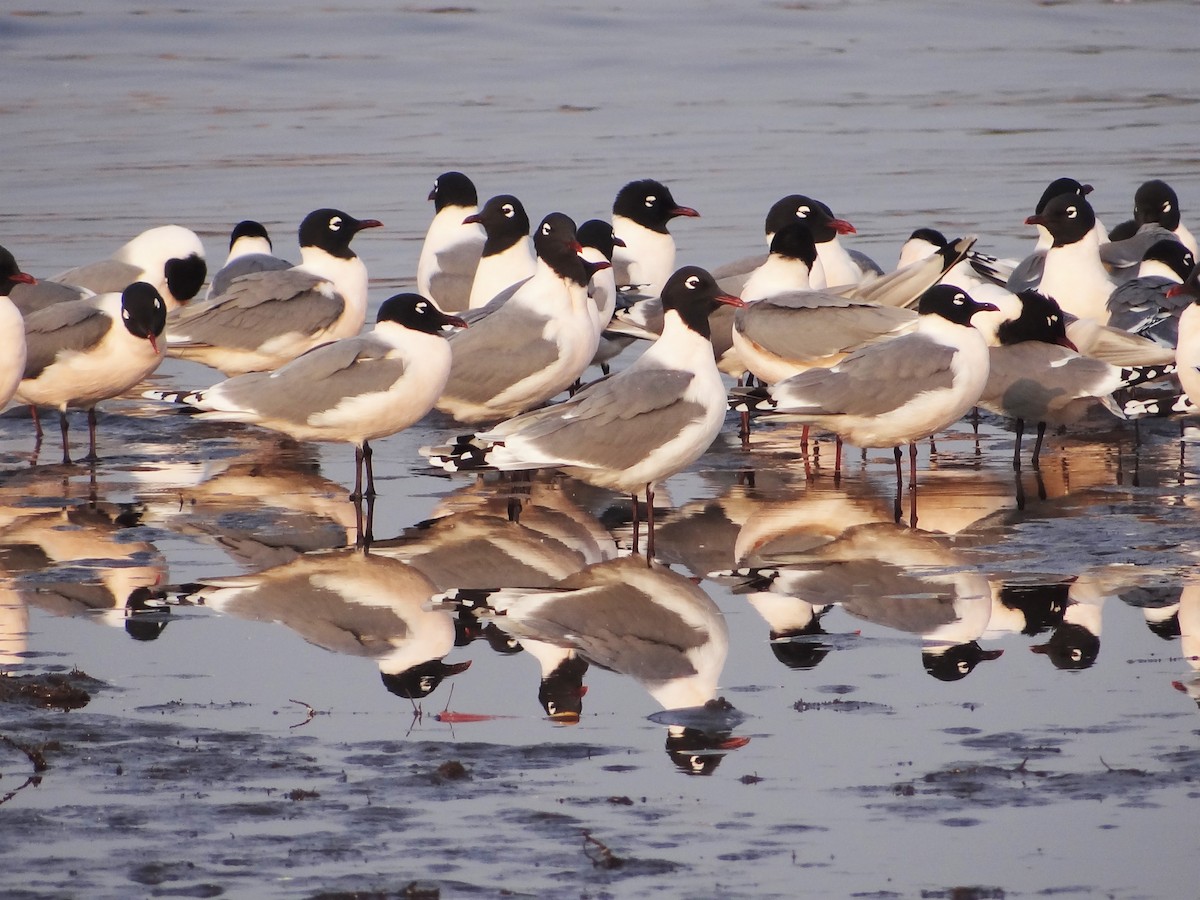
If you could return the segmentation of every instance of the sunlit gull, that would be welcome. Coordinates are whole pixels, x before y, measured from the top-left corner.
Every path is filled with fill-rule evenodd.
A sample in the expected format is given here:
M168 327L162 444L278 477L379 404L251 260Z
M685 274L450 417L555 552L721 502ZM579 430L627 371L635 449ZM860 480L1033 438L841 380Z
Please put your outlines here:
M274 255L273 246L265 226L254 220L243 220L235 225L231 231L228 254L224 265L212 277L207 294L207 299L226 293L234 279L256 272L290 269L293 264Z
M476 222L463 221L478 212L478 196L475 186L469 177L457 171L448 171L438 177L428 196L429 201L434 202L435 214L427 230L418 260L416 277L418 293L431 298L445 311L453 312L468 309L473 282L483 250L486 234L482 226Z
M230 375L274 369L319 344L356 335L361 330L366 314L368 280L366 266L350 247L351 240L363 229L382 226L374 219L360 220L336 209L319 209L306 216L299 229L302 263L287 270L252 273L235 280L226 293L186 309L170 323L167 348L171 355L203 363Z
M255 424L286 434L296 439L353 443L356 448L355 486L351 498L364 496L363 472L366 468L365 497L375 495L370 441L396 433L412 425L430 411L445 386L451 363L450 345L442 336L445 329L463 325L462 320L443 313L433 302L416 294L399 294L382 303L375 328L371 332L320 345L274 371L242 374L206 389L185 392L151 391L145 396L196 407L204 418Z
M635 510L637 494L644 492L650 514L647 556L653 556L653 484L679 471L701 456L717 436L725 417L724 388L709 342L708 314L721 303L740 304L740 299L722 293L710 273L696 267L684 267L670 277L662 294L666 314L663 334L628 369L588 386L568 401L511 419L477 435L460 438L456 445L427 451L433 463L452 471L476 468L515 470L554 467L587 482L633 495Z
M466 215L460 222L464 225L479 225L484 230L485 238L469 294L469 309L478 309L510 293L514 288L532 277L537 269L537 253L530 235L530 222L524 206L515 196L505 194L491 197L478 212Z
M147 282L158 290L170 310L176 309L196 296L205 281L207 270L204 247L195 232L178 225L163 225L146 230L124 245L107 259L68 270L47 280L89 289L95 293L119 293L136 280Z
M86 459L96 459L96 403L123 394L155 370L163 359L163 344L161 340L167 317L166 303L158 291L146 282L134 282L119 293L105 293L89 298L55 304L25 318L27 353L25 370L14 399L33 407L39 441L42 434L35 407L47 406L59 409L64 463L70 462L66 408L77 407L88 410L89 452Z
M471 328L452 337L453 362L449 380L437 408L464 423L496 422L544 403L573 384L590 363L596 351L599 335L593 306L586 290L593 266L579 257L575 223L565 214L551 213L540 224L534 237L538 255L536 274L523 283L488 316L474 320Z

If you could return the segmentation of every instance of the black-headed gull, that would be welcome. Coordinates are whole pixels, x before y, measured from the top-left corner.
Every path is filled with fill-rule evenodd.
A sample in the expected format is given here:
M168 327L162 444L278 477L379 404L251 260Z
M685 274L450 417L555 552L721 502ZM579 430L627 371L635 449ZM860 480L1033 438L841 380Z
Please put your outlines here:
M427 230L417 264L417 292L433 299L444 311L453 312L468 309L473 281L483 250L486 234L480 223L463 221L478 213L478 195L474 184L468 176L458 171L448 171L438 177L427 198L434 203L435 214Z
M579 257L575 223L563 213L551 213L539 224L534 240L538 255L536 272L484 317L471 319L472 327L455 335L451 341L453 360L450 377L437 408L463 423L495 422L540 405L571 386L585 370L595 354L599 336L594 308L586 292L592 266Z
M349 246L354 236L364 229L382 226L374 219L359 220L339 210L324 208L306 215L298 231L302 263L290 269L248 274L232 282L228 292L183 310L171 323L167 342L170 355L203 363L230 375L274 369L319 344L356 335L362 328L366 313L368 280L366 266Z
M638 494L645 494L650 517L647 557L653 556L653 486L698 459L715 439L725 419L724 386L713 358L707 317L720 303L740 305L740 299L723 293L710 273L697 267L684 267L671 276L663 290L665 321L662 335L628 369L588 386L567 401L513 418L477 435L460 438L456 446L423 450L433 463L451 471L482 468L509 470L555 468L589 483L631 494L635 508Z
M293 267L292 263L274 255L273 246L266 228L260 222L253 220L243 220L236 224L230 234L229 249L224 265L212 276L206 297L211 298L225 293L234 279L255 272L284 270Z
M483 228L485 236L469 295L469 309L480 309L508 294L516 287L533 276L537 269L537 253L530 235L530 221L523 205L515 196L505 194L490 198L478 212L467 215L461 220L464 225L477 225Z
M245 373L202 390L182 392L152 391L145 396L195 407L206 418L259 425L299 439L352 443L356 449L355 486L350 498L375 496L370 441L394 434L414 424L433 408L445 385L450 370L451 352L443 333L449 328L463 325L462 320L444 313L429 299L412 293L395 295L382 303L375 327L371 332L320 345L272 372ZM365 492L362 469L366 470Z
M617 194L612 209L612 223L614 232L625 244L614 252L613 265L618 286L623 289L632 288L647 296L658 296L675 268L676 244L666 225L676 217L699 217L695 209L678 204L667 187L654 179L644 179L627 183Z
M57 303L25 318L27 357L23 376L14 398L33 407L39 441L42 434L35 407L45 406L59 409L64 463L70 463L67 407L85 408L88 412L89 440L88 461L96 458L96 403L123 394L155 370L163 359L162 337L167 317L167 304L157 289L145 282L134 282L119 293L106 293L79 300Z

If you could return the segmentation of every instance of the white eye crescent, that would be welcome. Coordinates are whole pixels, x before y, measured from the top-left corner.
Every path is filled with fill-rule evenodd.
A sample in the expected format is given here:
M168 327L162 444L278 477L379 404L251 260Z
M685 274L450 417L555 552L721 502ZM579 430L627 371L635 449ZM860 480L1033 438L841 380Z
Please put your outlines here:
M1163 212L1170 212L1172 208L1172 205L1170 201L1166 201L1162 206Z
M966 300L966 295L959 293L954 296L953 301L955 305L963 305Z
M658 198L654 195L648 195L645 199L645 206L649 207L653 206L657 201Z
M127 309L122 308L121 313L123 319L127 320L131 317Z
M339 217L335 216L330 218L328 225L329 230L334 231L340 230L343 220Z
M545 236L551 233L552 229L549 223L543 223L541 230L541 233Z
M807 218L810 212L810 207L806 206L799 206L796 211L796 216L799 218Z
M688 277L685 281L686 287L690 290L694 290L700 286L700 278L695 275Z
M510 204L505 204L502 208L502 214L507 217L512 218L515 214L515 208Z
M425 302L421 302L415 305L415 310L419 313L423 314L428 311L428 306Z
M1078 210L1076 206L1072 206L1067 208L1066 213L1067 217L1072 219L1076 218L1078 214Z

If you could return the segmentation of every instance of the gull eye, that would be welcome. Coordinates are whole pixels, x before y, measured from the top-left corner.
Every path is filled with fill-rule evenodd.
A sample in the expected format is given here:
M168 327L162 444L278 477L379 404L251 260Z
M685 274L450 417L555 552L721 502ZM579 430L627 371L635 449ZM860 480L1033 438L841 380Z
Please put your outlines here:
M502 214L506 217L512 218L515 214L515 208L510 204L504 204L501 210Z
M953 298L953 302L956 306L960 306L964 304L966 300L966 296L961 293L957 293Z
M425 676L421 678L419 683L421 692L424 694L430 693L437 684L431 676Z
M328 225L328 229L331 231L339 231L343 223L342 217L337 216L329 218Z
M700 278L695 275L688 277L685 281L686 287L690 290L694 290L698 288L700 284Z
M796 211L796 216L799 218L807 218L811 211L810 206L803 205L798 207Z
M1170 212L1172 208L1172 205L1170 201L1165 201L1162 208L1163 212Z
M1076 218L1078 214L1078 210L1076 206L1071 206L1066 209L1066 216L1071 219Z
M957 670L964 675L970 673L970 668L967 662L961 661L957 663Z
M130 317L128 310L122 307L121 312L122 318L127 321Z
M551 701L546 704L546 710L548 715L552 716L556 715L557 711L557 704Z
M658 198L654 195L648 195L645 199L645 205L647 208L652 207L656 203Z
M1081 660L1083 656L1082 652L1078 649L1072 649L1070 656L1073 661L1077 662Z
M415 307L416 312L423 314L428 311L428 305L423 302L419 302Z
M545 236L549 235L552 231L552 226L548 223L543 223L541 230L542 235Z

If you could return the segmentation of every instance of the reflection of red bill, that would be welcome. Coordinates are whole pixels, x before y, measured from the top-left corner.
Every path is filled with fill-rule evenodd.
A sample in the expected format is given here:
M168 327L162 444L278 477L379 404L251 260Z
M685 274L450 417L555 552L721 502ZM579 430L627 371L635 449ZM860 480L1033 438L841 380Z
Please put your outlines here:
M454 724L471 723L489 721L506 718L513 718L508 716L481 714L475 714L454 712L445 710L433 716L436 721Z
M742 736L731 736L714 745L712 749L727 750L732 750L740 748L746 745L750 742L751 738Z

